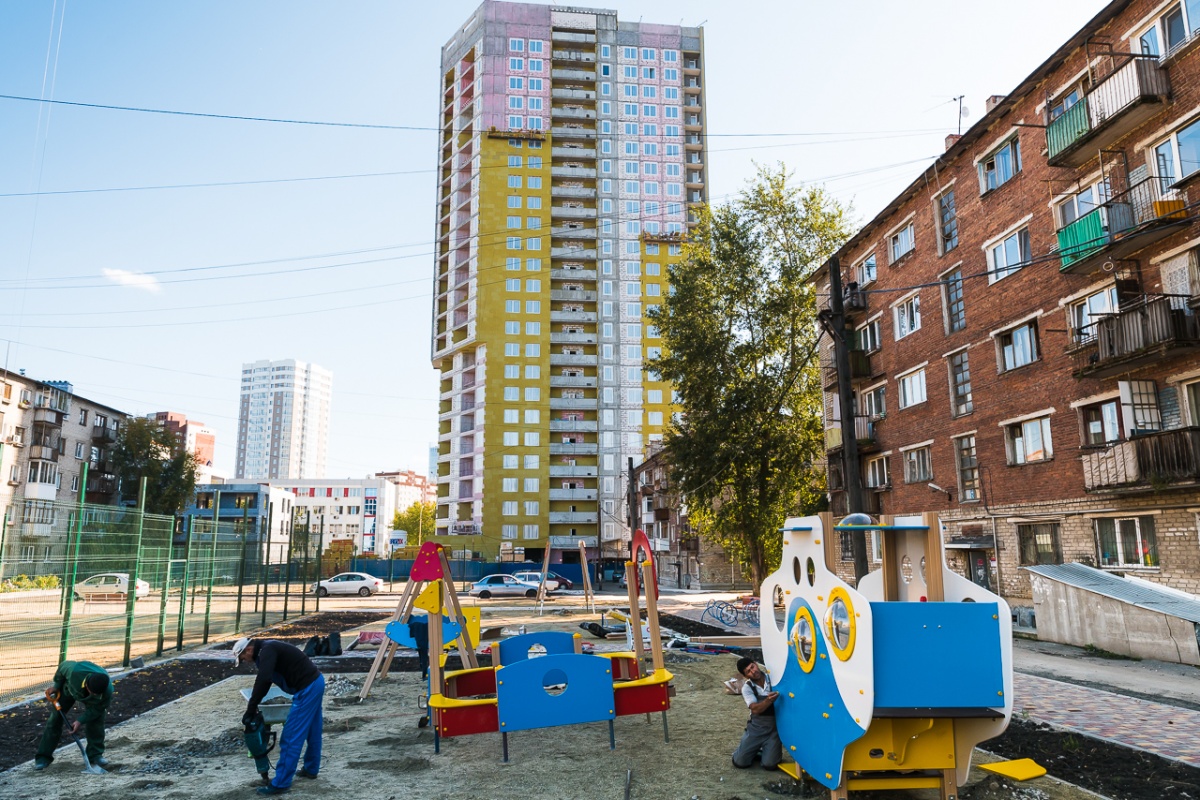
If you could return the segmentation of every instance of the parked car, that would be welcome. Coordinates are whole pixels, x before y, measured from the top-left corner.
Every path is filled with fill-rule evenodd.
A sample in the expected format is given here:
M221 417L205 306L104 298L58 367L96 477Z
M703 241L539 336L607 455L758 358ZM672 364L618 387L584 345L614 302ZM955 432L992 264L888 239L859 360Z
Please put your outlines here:
M126 599L128 589L129 575L125 573L102 573L88 578L75 584L74 589L74 598L80 600ZM136 583L135 599L146 597L150 591L150 586L148 582L138 579Z
M474 583L469 591L470 596L486 599L490 597L512 596L534 598L537 594L539 585L519 580L512 575L502 574L494 574L486 577Z
M542 573L538 572L519 572L513 574L513 577L520 581L531 583L536 587L542 582ZM545 584L547 591L554 591L561 587L558 580L555 580L552 573L547 573Z
M569 590L573 589L573 582L565 577L549 570L546 574L548 578L558 582L560 589Z
M345 572L314 584L310 587L310 591L314 591L322 597L332 594L357 594L363 597L368 597L383 590L383 580L365 573L353 572Z

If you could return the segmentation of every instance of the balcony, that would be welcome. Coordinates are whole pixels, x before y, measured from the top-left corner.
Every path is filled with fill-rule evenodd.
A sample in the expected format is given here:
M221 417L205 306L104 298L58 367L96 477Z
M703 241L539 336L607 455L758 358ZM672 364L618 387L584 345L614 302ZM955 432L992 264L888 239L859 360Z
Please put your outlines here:
M551 332L550 339L551 344L569 343L586 344L595 344L597 340L595 333L557 333Z
M1160 67L1157 58L1132 56L1125 64L1101 80L1078 102L1049 124L1046 131L1049 164L1053 166L1079 167L1161 110L1159 104L1165 102L1170 92L1167 71Z
M878 516L883 513L882 502L883 492L889 487L864 487L864 507L862 511L873 516ZM830 511L835 518L843 517L849 513L848 504L848 494L844 491L832 491L830 495Z
M594 501L598 498L596 489L549 489L549 500L571 500Z
M551 71L552 79L557 80L578 81L595 82L595 72L591 70L571 69L567 69L554 69Z
M551 166L551 175L556 178L579 179L594 179L597 171L593 168L576 167L558 166Z
M551 419L550 423L550 432L596 432L598 428L598 424L596 420L557 420Z
M39 406L34 408L33 419L34 423L43 423L52 426L61 427L62 423L62 412L49 407Z
M865 415L856 415L854 419L854 428L860 450L871 448L877 445L876 424L878 417ZM842 446L842 426L825 429L826 450L839 450Z
M1179 295L1158 295L1148 297L1114 314L1104 316L1076 332L1076 344L1071 348L1075 378L1103 378L1121 374L1167 357L1200 349L1200 319L1186 307L1187 297Z
M551 236L557 239L589 239L593 240L597 238L597 229L594 227L578 227L556 226L551 229Z
M554 30L551 35L552 41L559 42L592 43L594 44L596 40L596 34L572 32L558 30Z
M573 465L549 465L549 476L553 478L560 477L574 478L575 477L584 478L597 476L598 470L597 466Z
M557 62L575 62L587 64L594 63L596 59L595 53L572 50L554 50L552 53L552 59Z
M551 148L552 157L558 158L595 159L596 155L595 149L590 147L574 147L556 146Z
M592 120L596 119L596 111L593 109L587 109L579 107L563 106L554 106L550 109L552 118L559 119Z
M551 91L551 97L557 99L570 100L593 101L597 98L594 90L575 89L563 88L553 88Z
M596 398L571 398L551 397L549 401L549 407L553 410L596 410L597 406L597 402ZM573 451L557 451L552 448L557 447L566 447L569 445L557 445L551 444L551 453L558 452L569 455ZM592 444L590 454L596 454L595 444ZM570 445L570 447L579 446L583 445Z
M590 127L579 124L570 124L552 128L551 132L556 142L571 141L593 141L596 137L596 131L594 127Z
M850 379L854 381L869 379L873 375L870 354L862 350L852 349L849 354ZM836 363L832 352L828 352L822 356L820 365L823 379L823 388L830 389L837 385L838 375Z
M30 446L29 458L32 460L39 460L57 462L59 458L59 453L58 448L44 445L35 445Z
M549 524L595 524L598 520L598 514L594 512L561 512L551 511L549 514Z
M595 270L568 268L551 270L551 276L552 280L564 280L593 282L598 278Z
M597 384L596 377L557 376L552 375L549 382L551 387L567 387L590 388L595 388Z
M552 455L596 455L598 452L598 444L594 442L562 443L557 443L551 442L549 445L549 453ZM553 408L553 398L551 402Z
M552 219L594 219L597 215L597 209L593 207L579 207L557 206L551 205L551 215Z
M1089 492L1132 491L1158 491L1168 485L1193 485L1200 481L1200 428L1190 427L1164 431L1143 435L1096 450L1087 449L1081 457L1085 489Z
M93 425L92 438L94 441L111 443L117 441L117 430L106 425Z
M557 197L591 199L596 199L596 189L592 187L556 186L552 186L551 191L551 197Z
M551 301L578 302L595 302L597 298L597 293L593 291L579 290L558 290L556 289L551 291Z
M550 366L596 366L598 358L596 355L572 355L551 353L549 357Z
M550 320L552 323L557 322L596 322L597 316L596 312L556 310L552 309L550 313Z
M596 261L596 251L594 248L590 249L561 247L552 247L550 253L552 258L563 259L572 259Z
M1157 176L1148 176L1080 218L1058 230L1057 237L1062 272L1088 273L1101 258L1111 262L1126 257L1175 232L1189 220L1183 199L1163 199L1161 181Z

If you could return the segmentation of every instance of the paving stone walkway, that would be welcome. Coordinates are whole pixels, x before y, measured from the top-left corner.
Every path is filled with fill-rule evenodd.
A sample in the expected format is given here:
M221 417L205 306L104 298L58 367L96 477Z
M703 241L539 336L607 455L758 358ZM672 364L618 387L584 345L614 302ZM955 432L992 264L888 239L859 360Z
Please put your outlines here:
M1143 750L1200 768L1200 711L1196 711L1017 672L1014 676L1015 703L1013 716L1026 715L1035 720L1126 746ZM1147 686L1147 692L1153 692L1153 687Z

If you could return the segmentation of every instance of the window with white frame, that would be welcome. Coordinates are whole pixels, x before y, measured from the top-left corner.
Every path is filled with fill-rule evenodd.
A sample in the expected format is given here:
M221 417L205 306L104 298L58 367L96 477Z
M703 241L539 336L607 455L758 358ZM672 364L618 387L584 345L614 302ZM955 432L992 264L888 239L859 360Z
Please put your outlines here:
M1123 518L1103 518L1095 520L1100 565L1104 567L1121 567L1126 566L1159 567L1157 548L1156 531L1154 517L1148 515Z
M1038 342L1036 321L1030 320L1000 334L996 338L998 353L998 366L1000 372L1007 372L1038 360Z
M1095 447L1108 445L1121 439L1120 411L1118 401L1114 399L1083 406L1079 409L1083 428L1083 443L1085 447Z
M1174 185L1200 170L1200 121L1196 121L1174 132L1152 147L1153 159L1161 190L1167 192L1173 189Z
M905 483L918 483L932 480L933 475L931 465L931 449L928 445L902 451L904 478Z
M889 263L894 263L914 249L915 241L914 224L910 222L889 236L888 241Z
M898 303L894 308L894 323L895 339L899 340L920 329L921 324L919 294L915 294Z
M1053 458L1053 451L1049 416L1044 416L1008 425L1005 428L1008 463L1014 465L1041 462Z
M978 164L978 170L980 189L981 194L991 191L1006 183L1021 171L1019 140L1015 135L994 150Z
M881 345L880 321L876 318L855 330L855 348L869 354L879 349Z
M874 421L883 418L886 414L885 396L886 392L886 384L881 384L877 386L863 390L859 397L859 413L864 414Z
M1160 57L1168 56L1189 40L1200 25L1200 3L1195 0L1184 0L1184 2L1173 4L1151 22L1149 26L1131 38L1133 52L1145 55Z
M1030 259L1030 246L1028 228L1023 228L1010 234L1003 239L987 247L988 267L988 278L989 284L995 283L1023 267Z
M1097 335L1095 325L1101 318L1116 313L1118 306L1116 287L1113 285L1100 290L1072 303L1068 307L1068 317L1072 345L1082 345L1094 341Z
M922 403L926 401L926 389L925 370L922 368L898 377L897 381L899 390L899 407L903 409Z
M1084 92L1083 84L1076 84L1060 94L1049 103L1048 108L1049 116L1051 120L1057 119L1082 99Z
M854 272L855 278L860 286L865 286L875 281L877 274L876 255L872 253L854 266Z
M870 488L880 489L890 487L891 483L887 456L879 456L879 457L868 459L865 464L866 485Z
M1153 380L1118 381L1118 386L1124 426L1130 436L1143 435L1163 430L1163 418L1156 385Z
M1111 186L1107 178L1095 182L1068 196L1055 205L1059 228L1063 228L1090 213L1111 199Z

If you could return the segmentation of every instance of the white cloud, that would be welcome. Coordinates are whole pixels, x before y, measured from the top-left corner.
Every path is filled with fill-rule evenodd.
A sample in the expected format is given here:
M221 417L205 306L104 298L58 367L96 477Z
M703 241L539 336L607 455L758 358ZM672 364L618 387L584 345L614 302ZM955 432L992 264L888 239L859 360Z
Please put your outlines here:
M118 269L110 269L106 268L101 271L106 278L118 284L139 289L153 293L161 292L161 286L155 276Z

